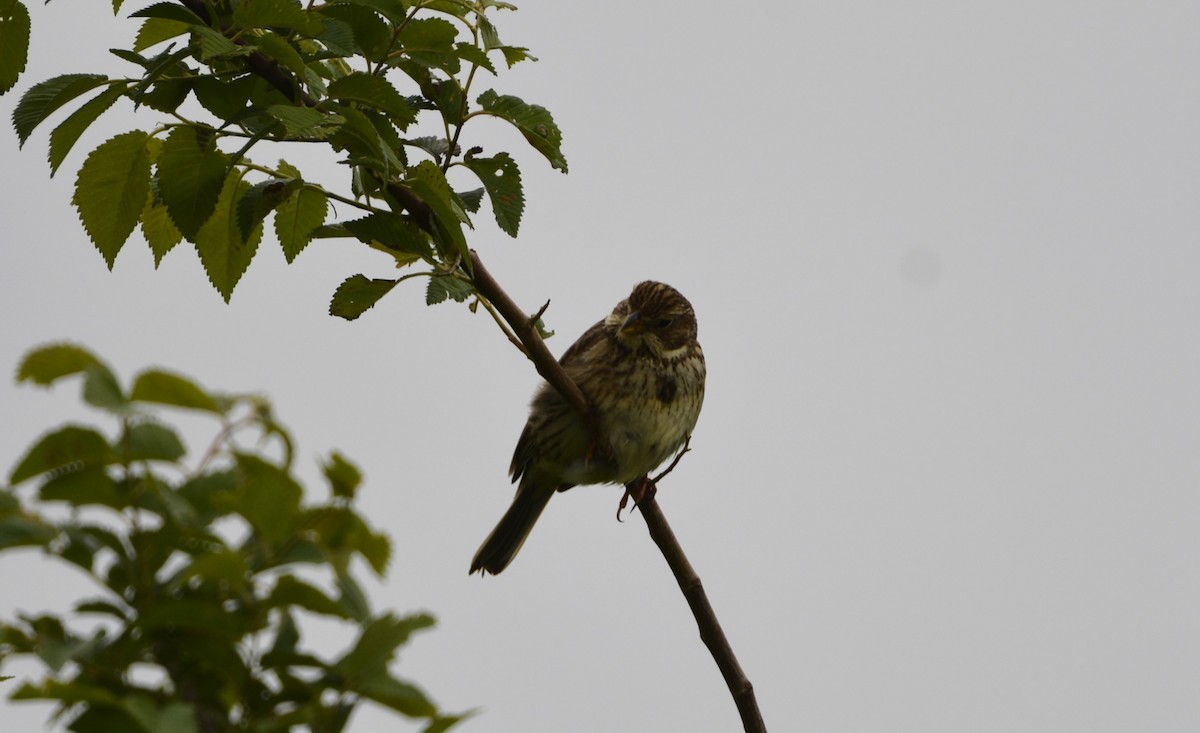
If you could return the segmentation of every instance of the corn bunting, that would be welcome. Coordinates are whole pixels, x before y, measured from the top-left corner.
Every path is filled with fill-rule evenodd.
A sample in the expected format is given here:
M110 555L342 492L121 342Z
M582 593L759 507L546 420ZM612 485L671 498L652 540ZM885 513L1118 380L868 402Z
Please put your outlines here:
M645 475L682 447L697 423L703 399L706 370L703 353L697 338L697 321L691 304L673 287L649 280L636 285L628 298L619 302L610 315L587 330L558 361L587 397L593 409L600 435L546 382L533 397L529 418L516 446L510 470L514 482L519 482L513 503L474 556L470 572L499 573L512 561L553 494L581 484L626 484Z

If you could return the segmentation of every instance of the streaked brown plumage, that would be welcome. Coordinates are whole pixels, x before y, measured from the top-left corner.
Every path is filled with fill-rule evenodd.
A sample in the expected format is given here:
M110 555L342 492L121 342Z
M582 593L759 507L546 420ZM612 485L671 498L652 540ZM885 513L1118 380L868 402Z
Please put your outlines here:
M558 362L591 401L609 446L598 445L586 421L548 384L541 385L532 402L530 415L515 449L510 474L519 484L511 506L477 552L469 572L499 573L511 562L553 494L581 484L625 484L647 474L682 447L697 422L704 395L705 365L692 306L676 289L661 283L646 281L636 285L628 299L621 301L610 315L587 330L562 356Z

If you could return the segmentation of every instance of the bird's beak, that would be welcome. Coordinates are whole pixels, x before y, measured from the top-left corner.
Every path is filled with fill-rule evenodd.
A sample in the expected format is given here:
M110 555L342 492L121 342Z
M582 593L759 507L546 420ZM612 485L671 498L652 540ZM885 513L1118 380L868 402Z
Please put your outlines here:
M622 335L629 336L642 335L646 329L646 325L641 319L641 315L639 311L634 311L625 319L621 326L620 331Z

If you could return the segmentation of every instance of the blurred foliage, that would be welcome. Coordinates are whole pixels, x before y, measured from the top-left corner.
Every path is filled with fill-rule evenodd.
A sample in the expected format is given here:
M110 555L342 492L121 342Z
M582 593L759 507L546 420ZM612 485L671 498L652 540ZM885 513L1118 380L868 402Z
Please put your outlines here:
M126 388L103 362L78 345L58 344L33 350L19 365L17 380L47 386L69 377L82 377L84 401L108 414L117 425L111 434L92 426L69 424L41 436L16 464L0 492L0 552L33 547L78 569L96 583L96 592L63 614L25 615L0 623L0 664L19 656L37 657L46 669L42 679L6 682L13 700L57 701L56 717L77 733L121 731L156 733L276 732L304 728L316 733L342 732L358 704L367 699L410 718L427 721L426 732L445 731L464 716L444 716L418 687L395 676L389 665L413 632L432 626L431 616L374 613L353 571L356 557L382 576L391 556L391 543L353 508L363 476L349 460L335 452L322 464L330 498L313 503L292 472L292 440L261 396L217 394L174 372L145 370ZM193 469L182 463L187 451L177 431L159 417L165 407L211 416L216 435ZM303 617L322 617L348 630L349 645L342 654L326 658L301 644Z
M402 280L416 276L458 281L430 287L429 303L474 296L465 232L486 197L500 230L516 237L525 206L520 170L512 155L464 146L463 130L474 118L491 117L506 121L556 169L566 171L559 130L547 109L492 89L478 90L482 79L532 57L526 48L504 43L489 15L515 7L495 0L335 0L301 3L291 0L162 0L130 14L140 25L129 47L111 52L134 67L133 75L121 79L94 73L65 74L34 85L25 92L12 115L20 145L61 107L88 97L50 131L49 165L56 173L86 128L120 102L160 119L155 128L120 133L89 152L78 173L73 200L87 234L109 267L139 225L157 263L183 239L193 244L212 286L228 301L259 247L268 216L287 260L292 262L314 238L349 238L388 255L396 268L413 268L408 274L390 278L349 277L332 297L331 314L356 319ZM26 65L31 17L20 0L0 0L0 94L13 88ZM250 158L284 142L321 148L348 171L340 191L315 182L288 161L266 162ZM331 201L355 214L340 221L329 221ZM446 175L457 168L454 180L471 182L459 190ZM125 1L113 0L114 13Z

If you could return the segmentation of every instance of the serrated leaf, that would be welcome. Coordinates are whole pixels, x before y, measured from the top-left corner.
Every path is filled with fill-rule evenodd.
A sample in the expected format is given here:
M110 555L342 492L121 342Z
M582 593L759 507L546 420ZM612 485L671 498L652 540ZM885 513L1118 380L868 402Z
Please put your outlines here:
M267 607L298 606L315 613L349 619L347 612L333 599L317 588L291 575L282 575L278 580L266 600Z
M409 717L428 717L437 713L436 708L419 688L411 684L400 681L384 670L379 670L355 680L351 688L360 695Z
M141 231L153 254L156 269L166 254L182 241L182 234L171 219L165 206L155 202L154 197L150 196L141 217Z
M226 82L213 76L203 76L192 81L192 88L197 99L203 107L222 120L231 121L243 117L248 103L260 81L255 75L244 75Z
M483 68L496 75L497 71L485 51L474 45L469 43L457 43L454 47L454 52L457 57L475 66Z
M127 411L128 403L118 381L113 373L103 364L98 363L86 368L82 393L84 401L92 405L116 414L122 414Z
M137 34L133 47L134 51L141 51L162 42L181 35L189 30L189 24L178 20L165 18L151 17L144 21Z
M332 82L328 88L329 97L343 101L356 103L387 113L402 129L416 120L416 112L390 82L383 77L359 72L355 72Z
M301 139L321 139L327 137L345 122L345 118L338 115L326 114L313 108L290 105L271 105L265 111L269 115L283 124L288 138Z
M507 121L514 125L534 148L543 154L555 169L567 172L567 162L561 151L562 136L549 111L541 106L527 103L517 97L509 95L498 95L491 89L479 96L478 101L484 111Z
M323 472L330 484L333 495L337 497L353 499L363 479L361 471L338 451L334 451L322 467Z
M18 516L0 517L0 550L16 547L39 546L44 546L50 543L58 534L57 530L39 519Z
M288 70L300 77L304 76L307 69L305 62L298 51L284 38L270 31L261 31L254 39L254 43L262 54L272 59Z
M196 235L195 247L210 281L228 303L236 285L250 264L262 237L262 225L256 226L248 238L243 238L236 221L236 208L237 202L249 186L240 180L238 173L234 172L229 175L221 191L212 215Z
M242 239L248 238L254 229L277 207L286 200L302 185L302 181L292 180L269 179L249 186L237 203L237 222Z
M324 5L317 11L329 21L345 24L351 29L354 47L368 60L374 62L382 61L393 47L394 32L392 26L383 20L372 9L358 5L342 3Z
M314 231L324 223L328 209L328 200L323 192L307 187L301 187L280 205L276 211L274 221L275 232L285 255L286 261L290 264L310 242Z
M146 147L148 134L138 129L114 137L102 144L90 153L79 171L75 185L74 203L87 233L111 269L117 255L136 225L150 189L150 160Z
M40 386L47 386L64 377L85 372L90 367L101 364L100 360L84 347L68 343L61 343L36 348L25 355L18 366L16 379L18 383L28 381Z
M404 617L397 617L389 613L373 620L366 626L353 648L334 665L335 670L344 675L353 682L357 682L378 672L384 671L399 647L405 644L414 632L434 625L434 619L425 613Z
M449 148L449 144L444 137L434 136L424 136L404 140L404 144L423 150L431 155L435 160L439 160L444 157Z
M205 25L192 25L190 30L198 41L200 50L200 59L205 62L222 57L244 55L251 53L254 49L248 46L239 45L218 31Z
M52 477L39 488L39 501L63 501L75 506L100 505L118 509L125 507L128 503L122 496L117 483L103 467L95 467L66 473Z
M33 86L23 96L12 114L13 125L18 135L20 147L26 141L34 129L52 113L63 105L82 94L108 81L107 76L94 74L67 74L58 76Z
M324 29L317 35L317 39L323 43L329 51L338 56L353 56L356 52L356 46L352 27L348 23L333 17L326 16L324 23Z
M44 436L34 444L10 474L9 483L14 485L44 473L70 467L77 469L107 466L115 461L115 455L104 436L92 428L68 425Z
M131 400L205 411L220 415L225 413L213 398L194 382L185 377L165 371L152 369L140 373L134 381L130 394Z
M374 306L376 302L388 293L400 281L385 279L369 279L360 274L348 278L339 286L332 299L329 314L349 320L354 320L367 310Z
M425 51L443 54L450 54L454 49L454 43L458 34L458 29L453 23L441 18L420 18L411 20L404 24L398 36L398 43L405 53L411 54Z
M404 182L429 208L434 215L432 223L441 256L450 259L457 257L469 261L469 253L461 224L469 222L464 211L458 208L453 200L449 185L440 167L430 161L424 161L409 169L409 176Z
M102 114L110 108L124 93L124 88L119 85L111 85L104 91L87 102L69 116L51 132L48 157L52 176L56 173L60 165L84 131Z
M285 28L295 30L306 36L316 35L322 30L323 24L315 17L290 0L246 0L235 7L233 21L244 28Z
M173 129L164 142L157 163L157 179L159 193L174 223L187 239L194 241L202 226L213 215L225 181L228 157L217 149L211 135L193 127L181 126Z
M265 538L272 541L282 541L291 535L295 519L299 512L303 490L286 471L253 455L238 453L236 458L239 471L244 480L235 498L235 509Z
M177 461L186 454L184 445L176 433L166 426L152 422L141 422L130 426L125 433L122 448L127 451L127 458L134 461L153 460L171 462Z
M16 0L0 0L0 95L8 92L14 85L26 66L30 32L30 17L24 5Z
M507 64L510 69L519 62L526 60L537 61L537 58L528 53L529 49L524 47L502 46L499 49L503 55Z
M467 158L462 162L478 176L488 193L496 220L501 229L512 237L516 237L524 207L523 189L518 164L506 153L500 153L491 158Z
M477 213L481 205L486 190L483 187L466 191L455 191L454 194L465 210L471 213Z
M361 241L368 244L377 245L388 251L412 254L427 259L433 256L426 233L399 215L376 213L360 219L343 222L344 228Z
M160 18L172 20L190 25L204 25L204 20L190 10L178 3L164 1L152 5L130 14L130 17Z
M401 23L407 18L407 11L403 0L342 0L347 4L365 7L376 11L396 25Z
M426 305L433 305L445 301L450 298L457 302L464 302L474 293L474 289L469 282L452 276L434 276L429 279L426 296Z

